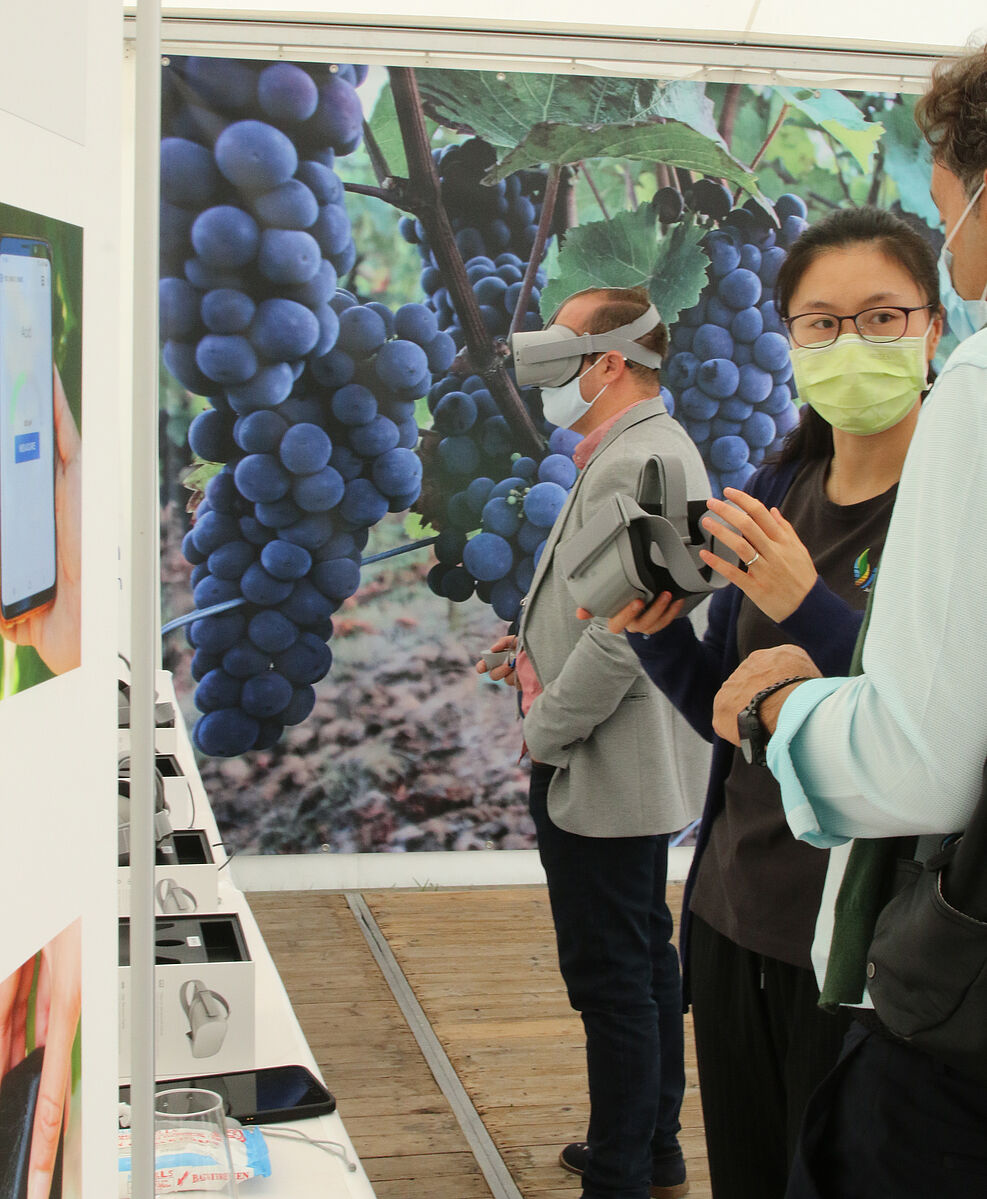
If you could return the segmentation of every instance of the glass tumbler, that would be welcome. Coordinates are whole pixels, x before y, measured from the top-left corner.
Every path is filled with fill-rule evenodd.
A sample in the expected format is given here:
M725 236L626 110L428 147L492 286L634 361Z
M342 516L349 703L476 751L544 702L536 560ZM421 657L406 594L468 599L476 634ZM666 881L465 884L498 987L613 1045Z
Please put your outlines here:
M237 1185L226 1128L223 1099L214 1092L202 1089L179 1088L159 1092L155 1097L155 1195L169 1195L177 1192L177 1179L183 1175L181 1192L207 1192L215 1199L238 1199Z

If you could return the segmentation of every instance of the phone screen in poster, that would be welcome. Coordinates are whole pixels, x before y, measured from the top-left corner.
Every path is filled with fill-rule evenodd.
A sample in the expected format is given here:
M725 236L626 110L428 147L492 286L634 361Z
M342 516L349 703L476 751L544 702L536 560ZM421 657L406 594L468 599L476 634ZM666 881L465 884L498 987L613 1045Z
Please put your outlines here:
M38 243L19 239L4 239L0 244L0 602L5 619L22 615L50 598L55 582L55 527L54 523L51 263L47 255L39 256Z

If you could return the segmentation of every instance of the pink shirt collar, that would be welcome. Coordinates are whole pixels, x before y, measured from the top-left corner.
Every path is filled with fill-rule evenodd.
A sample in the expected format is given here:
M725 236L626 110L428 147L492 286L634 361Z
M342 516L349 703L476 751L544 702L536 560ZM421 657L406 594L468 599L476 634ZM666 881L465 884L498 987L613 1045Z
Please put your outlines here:
M583 469L607 433L630 409L644 400L639 400L632 403L585 436L582 441L577 444L572 455L573 460L578 469Z

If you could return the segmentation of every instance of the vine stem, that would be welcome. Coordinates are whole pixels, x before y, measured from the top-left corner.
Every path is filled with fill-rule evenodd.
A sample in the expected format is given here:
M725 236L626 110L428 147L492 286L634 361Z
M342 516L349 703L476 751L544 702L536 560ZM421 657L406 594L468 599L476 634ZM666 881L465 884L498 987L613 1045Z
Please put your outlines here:
M432 156L417 79L413 68L388 67L389 75L408 166L410 202L424 227L441 275L461 324L473 368L484 380L524 451L540 455L545 443L504 365L504 357L494 344L482 318L442 200L438 176Z
M438 540L437 535L412 542L406 545L396 547L368 557L361 560L361 567L429 547Z
M397 190L391 187L367 185L348 181L344 181L343 186L346 191L357 194L378 198L400 208L405 208L404 204L399 200Z
M578 165L598 205L605 220L609 220L610 216L600 192L589 169L584 162L580 162Z
M788 103L784 103L774 124L750 163L749 170L753 172L760 163L774 138L780 129L791 107ZM738 187L732 199L735 206L744 188Z
M528 304L535 278L545 247L554 217L562 167L554 163L549 169L539 222L509 330L509 337L515 333L527 312Z
M734 83L728 85L724 97L724 102L719 124L718 131L730 150L735 122L739 104L741 85Z
M384 185L385 181L392 177L390 169L377 140L368 122L364 119L362 128L364 143L373 170L379 184Z

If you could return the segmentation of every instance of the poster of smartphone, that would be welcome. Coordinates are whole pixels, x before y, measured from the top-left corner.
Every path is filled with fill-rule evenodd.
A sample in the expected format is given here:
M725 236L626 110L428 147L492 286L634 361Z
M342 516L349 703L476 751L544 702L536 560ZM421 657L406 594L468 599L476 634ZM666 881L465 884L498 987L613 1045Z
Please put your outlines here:
M54 599L56 578L52 314L52 257L50 245L41 238L0 235L0 615L8 622L17 621L48 605Z

